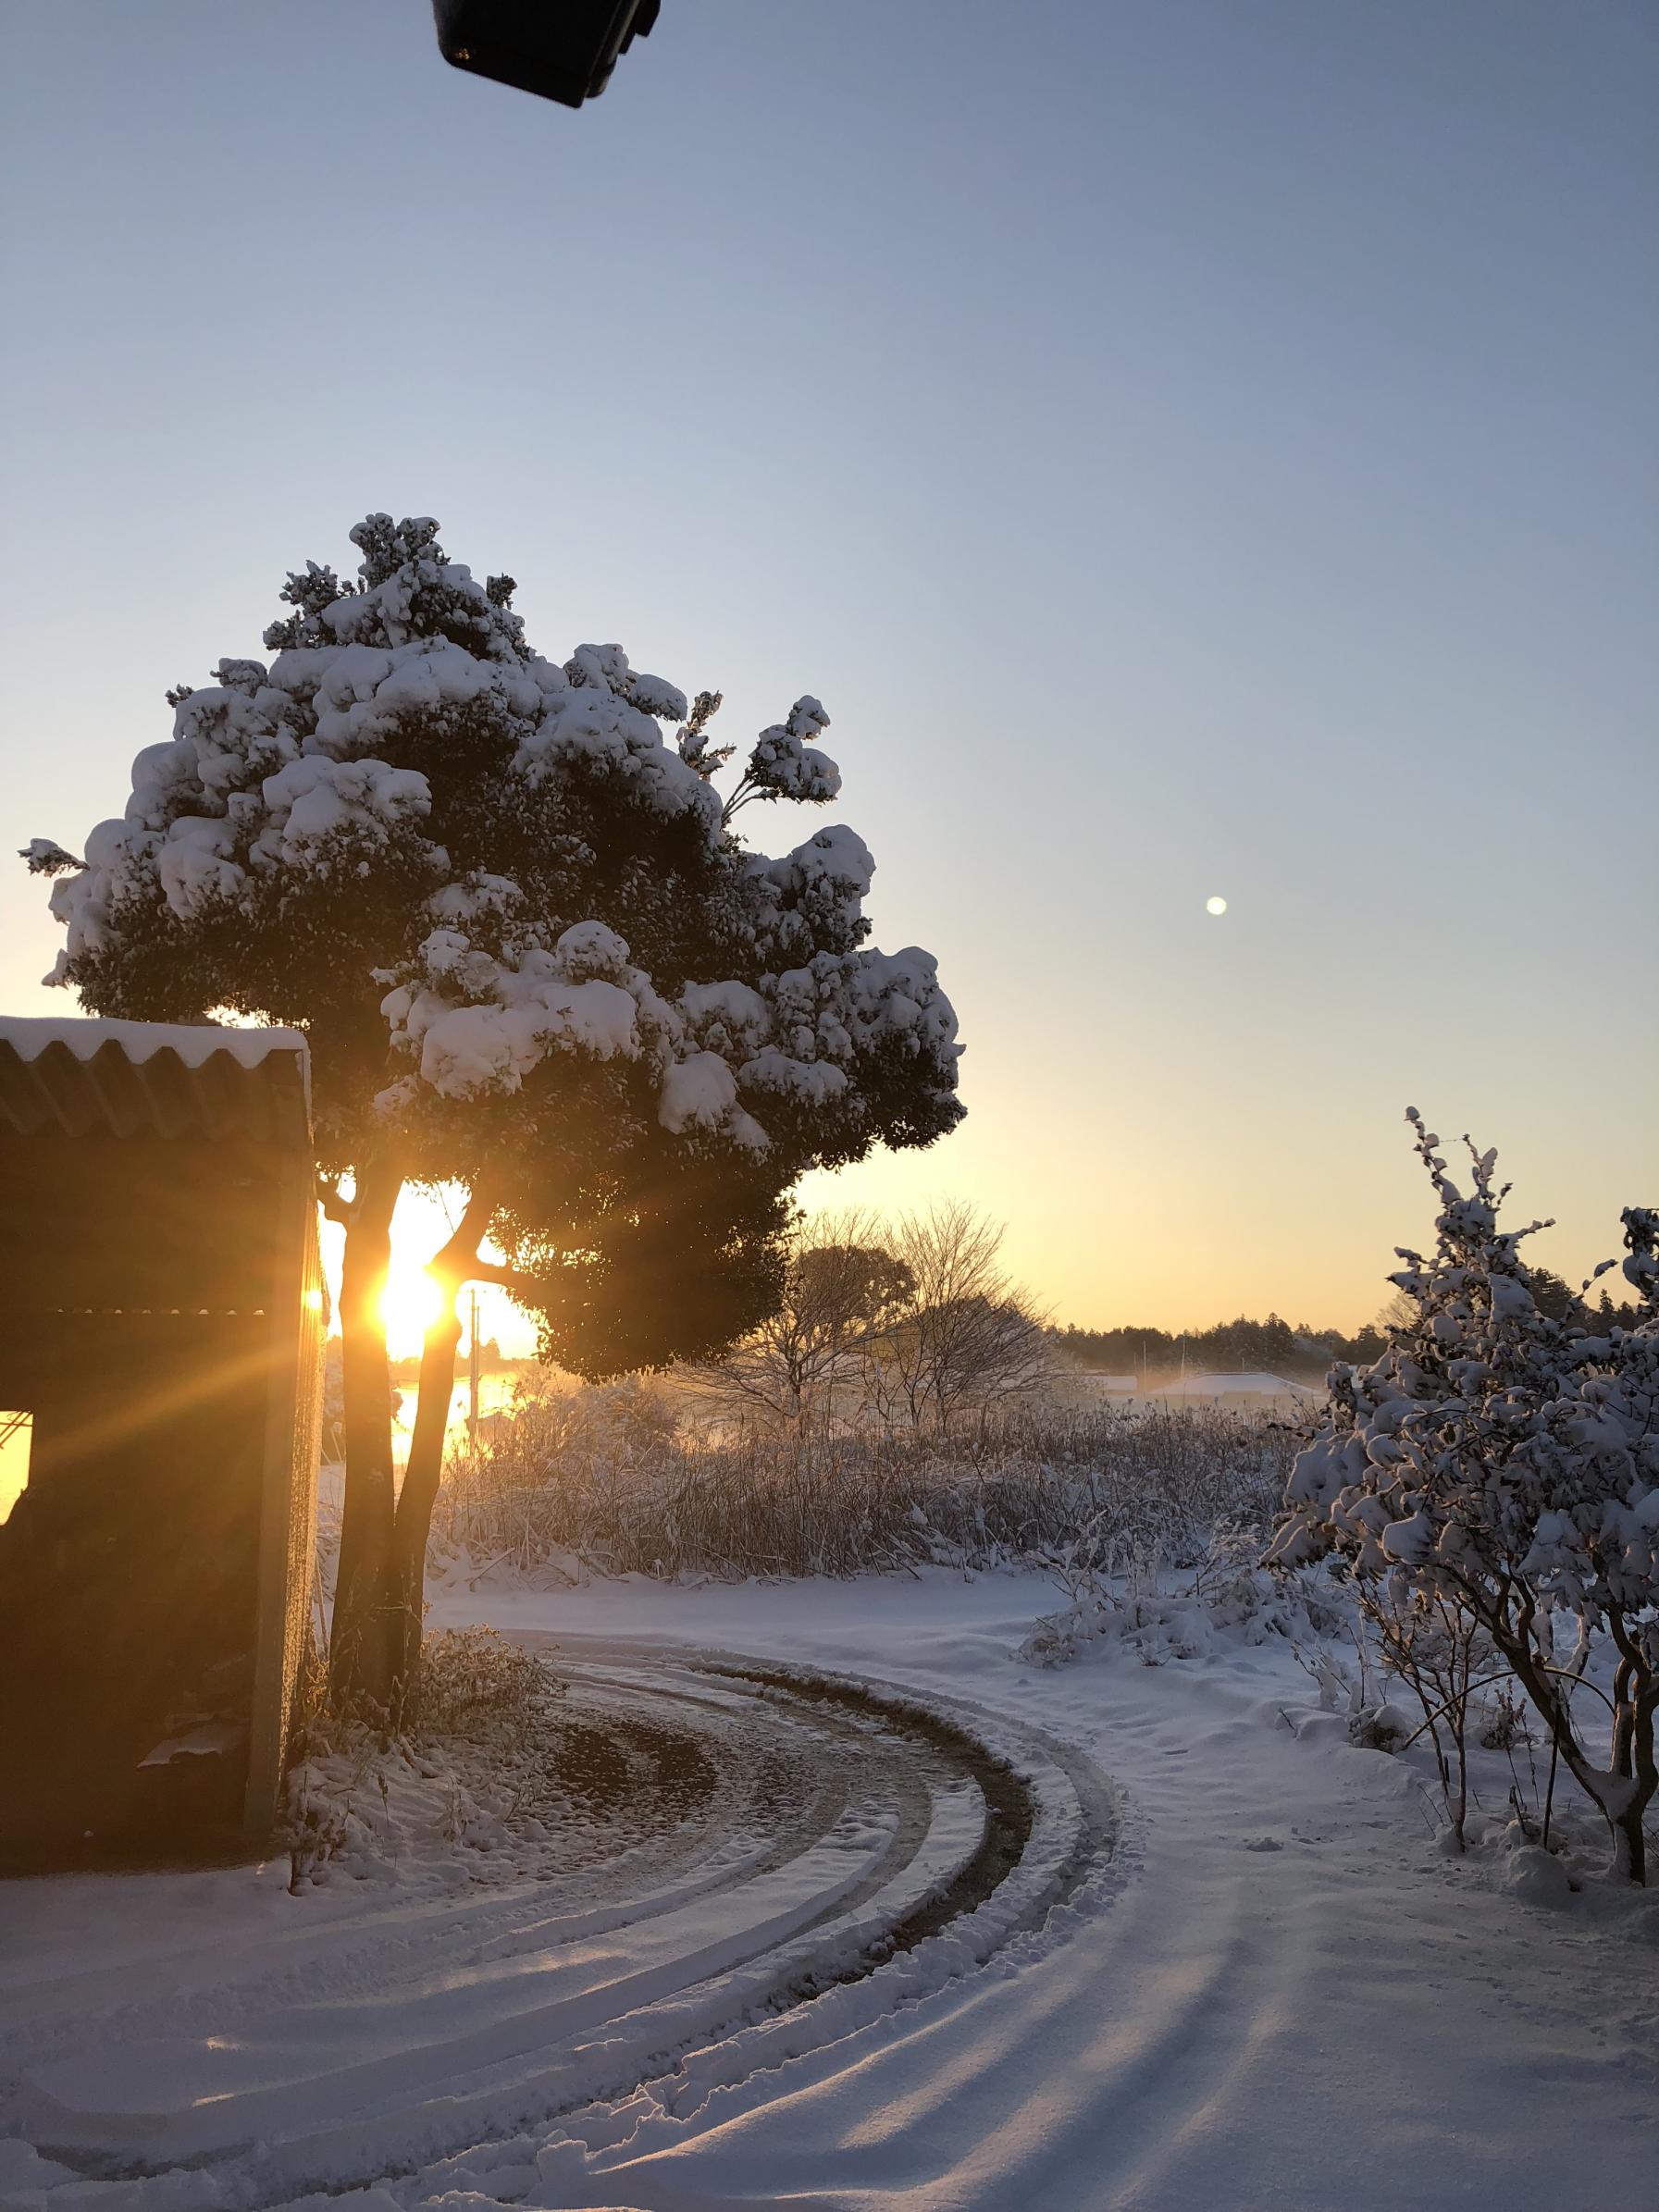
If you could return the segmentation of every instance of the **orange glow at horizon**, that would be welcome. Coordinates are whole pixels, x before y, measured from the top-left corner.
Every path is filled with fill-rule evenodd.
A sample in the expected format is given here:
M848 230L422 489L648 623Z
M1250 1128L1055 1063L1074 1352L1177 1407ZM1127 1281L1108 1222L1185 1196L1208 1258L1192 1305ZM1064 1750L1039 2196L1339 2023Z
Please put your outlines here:
M798 1193L809 1217L862 1205L879 1219L964 1198L1007 1227L1003 1254L1012 1274L1058 1324L1195 1329L1244 1315L1353 1331L1371 1320L1389 1297L1397 1244L1432 1241L1432 1199L1395 1116L1379 1113L1367 1151L1356 1156L1340 1114L1301 1111L1292 1143L1275 1125L1272 1093L1233 1081L1225 1125L1208 1122L1210 1090L1164 1073L1140 1092L1097 1088L1056 1103L1060 1122L1093 1118L1087 1146L1031 1143L1029 1090L991 1076L974 1085L969 1120L945 1143L920 1152L879 1153L856 1168L808 1175ZM1639 1188L1641 1165L1603 1151L1553 1152L1535 1128L1500 1152L1524 1193L1551 1201L1562 1222L1533 1242L1529 1254L1576 1282L1616 1245L1616 1201L1626 1183ZM454 1229L460 1193L408 1189L399 1202L384 1307L393 1358L416 1356L441 1293L424 1267ZM478 1285L478 1331L510 1358L535 1357L538 1326L497 1284ZM329 1222L322 1230L326 1270L337 1296L342 1231ZM1246 1040L1236 1026L1214 1037L1232 1069L1244 1065ZM1454 1098L1442 1128L1462 1129L1468 1105Z

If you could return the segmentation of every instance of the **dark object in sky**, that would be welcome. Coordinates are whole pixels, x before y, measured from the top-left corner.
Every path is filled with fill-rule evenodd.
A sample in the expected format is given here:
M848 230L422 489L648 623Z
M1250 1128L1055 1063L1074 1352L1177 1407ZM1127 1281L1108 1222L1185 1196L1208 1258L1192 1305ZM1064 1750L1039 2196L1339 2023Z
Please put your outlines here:
M648 35L659 15L660 0L433 0L440 49L451 65L573 107L602 92L618 57L637 36Z

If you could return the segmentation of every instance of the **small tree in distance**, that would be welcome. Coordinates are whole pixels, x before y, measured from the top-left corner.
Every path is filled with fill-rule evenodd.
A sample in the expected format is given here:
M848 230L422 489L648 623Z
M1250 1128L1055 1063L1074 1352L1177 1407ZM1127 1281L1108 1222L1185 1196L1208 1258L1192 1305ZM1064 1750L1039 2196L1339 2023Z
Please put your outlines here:
M1044 1318L1010 1277L1000 1256L1003 1228L961 1202L945 1202L899 1221L891 1237L891 1252L903 1267L906 1286L870 1347L865 1368L869 1400L885 1426L947 1434L972 1425L984 1429L997 1411L1034 1391L1053 1375L1057 1364Z
M944 1435L987 1425L1016 1400L1027 1398L1058 1371L1049 1330L999 1261L1003 1230L964 1203L947 1201L888 1224L861 1210L799 1225L778 1306L762 1325L713 1363L686 1371L682 1378L702 1403L739 1427L767 1428L843 1425Z
M1388 1348L1372 1366L1332 1369L1330 1412L1294 1467L1270 1558L1291 1566L1333 1552L1346 1563L1393 1645L1409 1657L1414 1638L1442 1643L1449 1614L1465 1625L1469 1653L1490 1649L1496 1669L1514 1677L1548 1728L1560 1758L1610 1824L1616 1871L1645 1880L1644 1815L1659 1790L1654 1738L1659 1690L1659 1211L1626 1210L1624 1277L1636 1295L1635 1326L1603 1328L1580 1297L1561 1291L1527 1264L1519 1246L1531 1230L1500 1231L1494 1153L1470 1151L1473 1188L1467 1197L1450 1179L1437 1139L1414 1110L1407 1116L1440 1203L1434 1256L1402 1251L1405 1268L1392 1278L1405 1303ZM1586 1724L1581 1687L1594 1631L1612 1644L1612 1693L1604 1758Z
M863 1370L885 1326L913 1289L908 1267L886 1248L881 1225L860 1210L798 1224L790 1244L776 1310L716 1362L687 1370L684 1379L700 1403L739 1427L768 1429L832 1422L856 1414L863 1398Z
M481 584L441 550L433 521L372 515L351 533L362 557L355 585L312 562L281 593L292 612L264 635L271 659L221 661L208 687L173 691L173 736L139 753L124 814L93 829L81 859L43 840L27 849L68 937L54 975L98 1015L194 1022L224 1013L302 1028L312 1045L316 1125L328 1211L346 1227L341 1296L346 1489L331 1648L338 1690L390 1705L407 1683L420 1632L424 1561L460 1333L455 1294L468 1279L500 1282L539 1318L544 1354L589 1378L715 1353L774 1310L783 1276L788 1192L804 1170L932 1141L957 1122L955 1018L926 952L874 950L861 908L874 863L851 829L825 827L775 860L745 849L732 825L740 805L832 799L840 774L814 743L828 719L811 697L758 738L729 798L713 781L730 752L709 738L718 694L695 699L633 668L618 645L582 646L560 666L527 646L506 575ZM393 1209L403 1187L442 1183L464 1190L461 1223L430 1265L446 1296L424 1349L415 1429L401 1494L394 1484L382 1293Z

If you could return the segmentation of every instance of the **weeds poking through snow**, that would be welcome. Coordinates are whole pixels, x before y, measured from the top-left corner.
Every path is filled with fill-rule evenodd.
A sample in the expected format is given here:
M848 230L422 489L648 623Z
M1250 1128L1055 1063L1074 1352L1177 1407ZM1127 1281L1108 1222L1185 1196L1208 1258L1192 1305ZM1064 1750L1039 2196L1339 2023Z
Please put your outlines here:
M284 1842L291 1857L291 1893L328 1879L337 1867L358 1879L410 1879L427 1873L445 1887L521 1871L540 1850L557 1791L547 1745L548 1724L563 1697L563 1686L546 1662L487 1628L427 1636L402 1725L323 1709L308 1722L301 1758L290 1775Z
M941 1564L966 1572L1034 1563L1087 1576L1136 1554L1187 1567L1205 1558L1219 1522L1265 1528L1281 1497L1294 1440L1273 1423L1219 1411L1058 1413L1039 1406L1019 1409L987 1437L948 1438L808 1432L707 1447L675 1431L626 1389L527 1400L475 1454L456 1458L434 1514L434 1572L446 1563L469 1579L496 1571L555 1582L634 1571L659 1577L847 1575Z
M1222 1520L1213 1530L1199 1556L1173 1573L1146 1551L1102 1561L1099 1570L1082 1571L1069 1559L1055 1575L1071 1600L1066 1608L1039 1621L1015 1652L1020 1660L1045 1665L1063 1664L1089 1644L1113 1641L1148 1666L1207 1655L1222 1642L1259 1644L1277 1635L1292 1640L1331 1632L1340 1617L1306 1580L1277 1580L1258 1568L1259 1531L1249 1525Z

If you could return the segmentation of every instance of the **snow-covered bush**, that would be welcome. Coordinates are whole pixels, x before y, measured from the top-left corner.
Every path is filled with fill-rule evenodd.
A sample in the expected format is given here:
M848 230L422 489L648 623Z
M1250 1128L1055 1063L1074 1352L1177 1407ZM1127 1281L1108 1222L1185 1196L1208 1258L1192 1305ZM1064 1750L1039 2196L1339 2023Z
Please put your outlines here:
M488 1626L433 1633L424 1637L407 1724L416 1737L426 1739L457 1738L477 1743L520 1738L534 1726L562 1687L545 1661Z
M603 1574L706 1576L845 1575L932 1563L969 1572L1018 1564L1058 1575L1070 1561L1080 1589L1125 1559L1191 1570L1211 1557L1218 1525L1247 1523L1258 1551L1289 1466L1286 1435L1269 1425L1220 1411L1180 1410L1137 1418L1111 1408L1071 1418L1023 1406L984 1439L791 1430L709 1445L662 1428L658 1408L634 1406L631 1392L593 1390L526 1399L452 1464L433 1522L433 1573L469 1580L487 1574L561 1583Z
M1145 1666L1205 1657L1229 1646L1258 1646L1279 1637L1293 1641L1331 1629L1335 1616L1311 1589L1294 1578L1274 1577L1261 1569L1258 1526L1223 1518L1211 1529L1199 1556L1189 1566L1171 1572L1164 1559L1143 1551L1101 1556L1092 1531L1086 1548L1099 1558L1097 1565L1083 1565L1075 1546L1050 1568L1071 1602L1036 1622L1014 1655L1025 1662L1050 1666L1069 1662L1087 1647L1115 1648L1132 1653Z
M1467 1196L1451 1180L1438 1142L1415 1111L1407 1117L1440 1204L1434 1255L1401 1250L1405 1267L1392 1279L1409 1302L1409 1318L1374 1365L1332 1369L1329 1412L1294 1466L1270 1557L1287 1567L1335 1552L1405 1657L1417 1646L1463 1699L1501 1674L1512 1676L1540 1716L1561 1759L1610 1823L1617 1870L1645 1879L1643 1816L1659 1788L1654 1739L1659 1681L1659 1212L1626 1210L1624 1276L1638 1298L1638 1326L1602 1330L1581 1299L1552 1316L1536 1301L1521 1244L1531 1230L1500 1230L1494 1154L1469 1147L1473 1184ZM1594 1637L1612 1646L1611 1724L1602 1751L1580 1693ZM1463 1625L1465 1653L1448 1658L1448 1614Z

